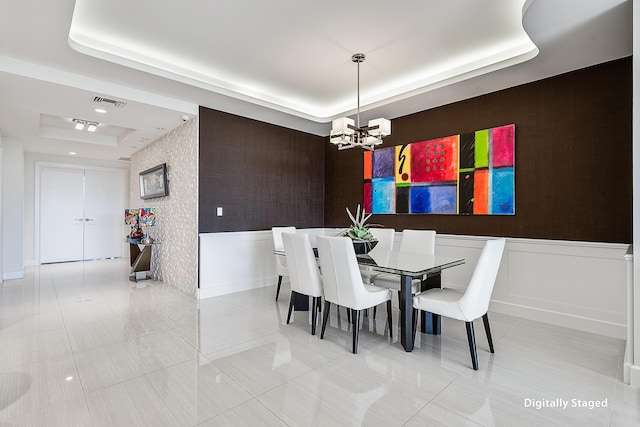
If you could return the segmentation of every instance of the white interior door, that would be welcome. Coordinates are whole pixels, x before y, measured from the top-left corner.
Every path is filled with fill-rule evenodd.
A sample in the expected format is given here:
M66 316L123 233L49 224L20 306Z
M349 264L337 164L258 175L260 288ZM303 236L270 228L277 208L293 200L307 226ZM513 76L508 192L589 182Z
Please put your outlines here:
M84 246L84 259L97 259L117 257L121 256L124 236L123 232L124 210L123 204L125 183L123 174L118 172L105 171L85 170L85 194L84 207L85 211Z
M46 263L83 260L84 220L84 169L70 169L42 168L40 175L40 259L41 263Z
M123 172L83 169L44 167L40 172L40 263L62 262L117 257L123 256L123 221L125 181Z

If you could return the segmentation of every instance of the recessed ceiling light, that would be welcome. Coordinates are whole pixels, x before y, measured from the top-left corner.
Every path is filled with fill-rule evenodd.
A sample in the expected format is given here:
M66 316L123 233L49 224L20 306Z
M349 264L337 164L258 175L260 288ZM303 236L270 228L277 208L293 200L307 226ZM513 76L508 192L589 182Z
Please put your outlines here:
M77 153L72 151L68 153L70 154L68 155L76 155Z
M97 128L97 126L93 124L89 124L88 129L86 129L90 132L95 132Z
M108 112L107 111L107 110L99 108L94 109L95 112L103 114Z
M84 123L82 123L78 122L77 124L76 122L75 129L78 130L83 130L84 128Z

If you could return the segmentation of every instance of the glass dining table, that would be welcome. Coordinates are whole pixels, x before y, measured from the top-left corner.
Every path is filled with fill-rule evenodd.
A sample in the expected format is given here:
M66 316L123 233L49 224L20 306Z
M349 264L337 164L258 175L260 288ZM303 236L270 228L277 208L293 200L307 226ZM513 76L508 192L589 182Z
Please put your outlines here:
M412 280L421 279L421 291L441 287L441 272L446 269L464 264L464 258L439 256L397 251L378 251L374 249L368 254L356 256L360 266L368 266L371 270L398 275L400 279L400 304L400 340L405 351L411 352L414 346L412 328L413 319L412 298ZM421 321L421 330L426 333L439 334L441 325L436 322L437 317L428 313L422 312Z
M438 256L396 251L383 251L374 249L367 254L356 255L358 265L368 267L374 271L398 275L400 279L399 303L400 315L399 321L400 325L400 340L405 351L411 352L414 346L412 328L413 319L412 298L412 280L421 279L421 291L441 287L441 272L446 269L464 264L465 258ZM440 334L440 325L434 320L436 317L427 312L422 312L420 323L420 327L423 332L433 334ZM308 298L302 298L305 306L295 310L308 310ZM275 249L274 254L284 255L284 251ZM313 248L314 254L318 257L317 248Z

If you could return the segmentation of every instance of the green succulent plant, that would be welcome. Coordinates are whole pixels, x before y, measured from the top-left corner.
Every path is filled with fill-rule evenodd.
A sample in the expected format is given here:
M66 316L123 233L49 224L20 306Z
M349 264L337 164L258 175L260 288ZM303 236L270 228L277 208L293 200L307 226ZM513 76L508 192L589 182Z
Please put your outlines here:
M346 210L348 215L353 224L350 227L346 232L346 233L351 239L356 240L366 241L374 239L374 237L368 229L367 222L372 215L371 213L367 214L364 209L361 210L360 204L358 204L355 217L351 212L347 206Z

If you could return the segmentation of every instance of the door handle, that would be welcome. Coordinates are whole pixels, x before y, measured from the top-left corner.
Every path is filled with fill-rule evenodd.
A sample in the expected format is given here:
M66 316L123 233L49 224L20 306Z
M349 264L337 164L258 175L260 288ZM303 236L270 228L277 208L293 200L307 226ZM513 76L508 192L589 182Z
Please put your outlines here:
M90 218L86 218L84 219L86 222L90 222L95 220L91 218Z
M83 222L85 220L82 218L76 218L75 221Z

